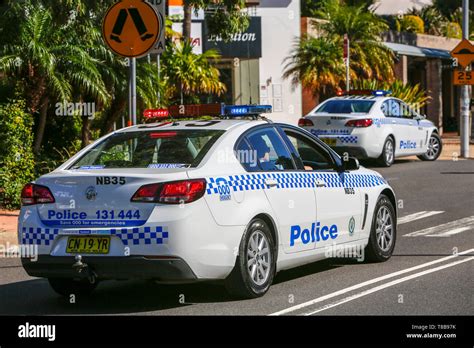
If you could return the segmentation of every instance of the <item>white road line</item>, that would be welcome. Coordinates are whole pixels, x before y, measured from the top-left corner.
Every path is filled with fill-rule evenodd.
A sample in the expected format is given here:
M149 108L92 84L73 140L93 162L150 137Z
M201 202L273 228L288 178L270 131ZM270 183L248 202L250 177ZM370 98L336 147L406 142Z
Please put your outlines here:
M474 260L474 257L469 257L469 258L450 263L434 268L430 269L417 273L398 279L392 281L381 285L353 295L327 305L321 307L314 311L304 314L307 316L315 314L323 311L343 304L373 293L395 285L435 272L442 270L446 268L452 267L462 263Z
M474 227L461 227L456 229L441 233L437 234L433 234L425 235L425 237L448 237L452 235L464 232L469 230L473 228Z
M435 260L392 273L376 278L351 286L326 295L282 310L269 315L275 316L284 314L298 310L312 305L346 293L366 286L407 273L413 271L423 268L458 257L458 256L474 252L474 249L471 249L439 259Z
M444 211L422 211L416 213L401 217L398 220L398 225L406 223L420 219L439 214L444 213Z
M474 216L464 218L440 225L413 232L403 235L403 237L414 237L430 235L431 236L449 236L448 232L456 231L452 234L460 233L458 229L462 228L466 228L463 232L469 229L474 228Z

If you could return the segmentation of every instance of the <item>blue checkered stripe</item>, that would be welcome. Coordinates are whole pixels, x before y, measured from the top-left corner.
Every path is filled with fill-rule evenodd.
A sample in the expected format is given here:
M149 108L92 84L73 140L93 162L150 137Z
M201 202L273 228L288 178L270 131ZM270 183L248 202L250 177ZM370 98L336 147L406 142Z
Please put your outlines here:
M358 139L358 137L356 136L341 136L337 138L342 142L340 143L357 143Z
M49 246L59 232L59 229L48 228L24 227L22 227L21 243L25 245L42 245Z
M265 183L265 179L273 179L277 181L277 188L311 188L315 187L315 180L320 179L325 181L327 187L373 187L385 184L387 183L381 176L366 174L357 174L319 173L258 173L252 174L235 175L216 178L212 177L207 179L207 194L221 194L218 186L229 186L232 192L241 191L249 191L267 189L267 185Z
M111 229L111 235L115 235L121 239L124 245L138 245L143 244L147 245L156 244L167 244L169 234L166 227L160 226L152 227L129 228Z

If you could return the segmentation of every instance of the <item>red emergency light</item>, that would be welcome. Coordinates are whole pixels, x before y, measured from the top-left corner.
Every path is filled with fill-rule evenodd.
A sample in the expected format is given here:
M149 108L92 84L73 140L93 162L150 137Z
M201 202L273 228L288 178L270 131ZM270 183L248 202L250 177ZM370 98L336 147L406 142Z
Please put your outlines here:
M169 112L168 110L163 108L158 108L160 109L147 109L143 112L143 116L147 119L165 119L169 117Z

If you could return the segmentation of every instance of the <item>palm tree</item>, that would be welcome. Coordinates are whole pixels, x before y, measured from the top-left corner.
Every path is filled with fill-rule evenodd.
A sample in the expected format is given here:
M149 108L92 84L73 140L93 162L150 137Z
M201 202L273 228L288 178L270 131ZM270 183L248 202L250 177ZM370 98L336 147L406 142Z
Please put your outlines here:
M19 33L18 35L2 35L3 46L0 50L0 71L4 72L10 80L20 83L24 98L28 103L28 107L32 113L39 111L40 115L34 146L34 152L39 153L43 138L47 118L48 106L55 101L70 101L74 92L78 92L84 96L91 96L96 100L106 103L109 96L97 67L98 61L88 53L88 49L73 30L74 20L68 21L58 26L50 10L39 2L28 2L20 4L12 4L7 11L0 15L5 21L1 24L7 24L11 31Z
M172 101L179 101L183 105L185 97L189 97L193 94L201 93L216 94L221 95L226 89L225 85L219 81L220 74L219 70L212 65L212 62L217 60L220 57L216 50L209 50L202 54L194 54L192 44L188 41L181 42L168 46L162 57L163 59L163 71L168 87L168 92Z

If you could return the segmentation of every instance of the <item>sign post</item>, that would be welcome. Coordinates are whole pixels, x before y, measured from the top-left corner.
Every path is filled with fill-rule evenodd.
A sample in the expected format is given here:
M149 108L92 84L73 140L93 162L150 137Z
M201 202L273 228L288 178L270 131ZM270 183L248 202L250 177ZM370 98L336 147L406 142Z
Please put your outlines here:
M145 55L155 47L164 31L164 21L161 22L158 14L153 6L146 2L141 0L121 0L112 5L108 10L104 18L102 26L102 32L104 40L111 50L118 55L128 58L129 68L129 114L131 123L135 125L137 121L136 108L136 58Z
M349 34L344 34L344 41L343 56L346 69L346 91L349 92L350 90L350 41L348 35Z

